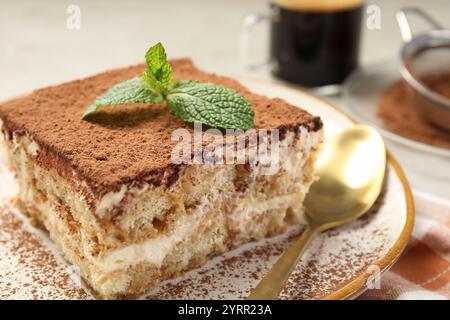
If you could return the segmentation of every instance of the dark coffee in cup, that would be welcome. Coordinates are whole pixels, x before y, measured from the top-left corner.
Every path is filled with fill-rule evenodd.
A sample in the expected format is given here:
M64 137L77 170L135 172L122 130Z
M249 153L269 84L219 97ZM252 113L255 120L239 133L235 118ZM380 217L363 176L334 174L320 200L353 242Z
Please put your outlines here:
M275 13L271 23L271 58L275 65L273 72L275 76L294 83L309 87L317 87L341 83L358 65L359 44L363 4L362 0L273 0L271 6Z

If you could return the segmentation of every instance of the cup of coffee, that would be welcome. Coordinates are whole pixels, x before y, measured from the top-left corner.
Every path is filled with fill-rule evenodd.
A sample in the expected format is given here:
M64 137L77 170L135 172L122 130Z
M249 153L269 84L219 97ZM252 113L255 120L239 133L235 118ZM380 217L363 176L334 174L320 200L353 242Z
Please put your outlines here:
M364 4L362 0L272 0L269 14L254 14L246 16L244 20L244 27L241 39L241 51L246 65L251 68L262 66L248 63L250 34L254 26L262 22L270 22L270 60L266 64L270 64L273 75L283 80L309 88L321 88L327 91L335 91L345 79L358 65L359 48L362 16Z

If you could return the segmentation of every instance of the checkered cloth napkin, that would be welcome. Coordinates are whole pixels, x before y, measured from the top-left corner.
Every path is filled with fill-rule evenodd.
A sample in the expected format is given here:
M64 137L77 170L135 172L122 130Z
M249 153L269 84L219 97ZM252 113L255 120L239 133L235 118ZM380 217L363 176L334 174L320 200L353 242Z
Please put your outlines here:
M358 299L450 299L450 201L419 192L414 192L416 215L414 230L411 238L403 254L393 267L381 279L381 288L366 291Z

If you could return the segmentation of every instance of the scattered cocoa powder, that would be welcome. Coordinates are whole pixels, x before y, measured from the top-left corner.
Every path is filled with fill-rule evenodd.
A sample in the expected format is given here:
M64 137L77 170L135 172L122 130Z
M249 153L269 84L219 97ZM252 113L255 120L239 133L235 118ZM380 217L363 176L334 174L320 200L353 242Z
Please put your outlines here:
M404 81L398 81L385 91L380 97L378 104L378 115L383 121L384 126L389 130L410 139L438 147L450 149L450 131L435 126L426 120L416 106L417 101L408 89ZM422 80L430 89L439 94L450 99L450 71L448 72L424 77Z
M231 294L234 299L245 299L253 288L268 271L270 266L288 247L297 236L297 232L292 234L277 241L266 241L247 250L242 250L230 257L220 258L218 262L202 267L201 271L192 271L181 280L170 280L165 282L153 292L145 296L146 299L229 299ZM380 253L385 250L382 245L376 250L369 252L360 251L363 246L354 239L343 237L340 229L333 229L324 233L325 241L321 242L312 257L304 263L300 263L295 269L281 294L280 299L300 300L305 299L319 299L327 296L346 285L357 274L363 274L368 266L373 264L378 258ZM325 245L340 238L341 244L334 253L328 253L328 263L321 261L320 253L325 250ZM367 227L367 222L372 221L378 210L377 205L367 213L364 218L358 221L361 227ZM385 228L381 227L372 230L371 233L375 233L378 239L384 239L389 231ZM237 283L249 283L250 285L246 291ZM381 204L384 200L380 198L376 204ZM223 279L227 279L225 284Z
M280 298L285 299L318 299L328 295L347 284L358 275L364 273L367 266L376 262L387 251L385 239L389 231L383 224L377 226L374 217L379 210L375 207L363 219L356 221L350 229L340 228L329 230L311 244L312 255L297 266ZM65 262L55 256L44 240L45 236L40 237L15 213L6 207L1 207L0 215L0 299L28 298L37 299L87 299L93 297L70 278ZM244 299L267 271L270 266L286 249L298 234L297 232L253 244L246 245L221 257L217 257L201 268L189 272L181 278L166 281L153 291L145 295L143 299L230 299ZM376 247L367 246L367 241L376 234ZM331 242L337 245L333 252L326 248Z
M46 247L45 243L34 234L28 231L23 221L6 206L1 206L0 212L0 300L7 299L86 299L90 297L89 293L75 283L72 279L68 270L63 263L59 262L50 250Z

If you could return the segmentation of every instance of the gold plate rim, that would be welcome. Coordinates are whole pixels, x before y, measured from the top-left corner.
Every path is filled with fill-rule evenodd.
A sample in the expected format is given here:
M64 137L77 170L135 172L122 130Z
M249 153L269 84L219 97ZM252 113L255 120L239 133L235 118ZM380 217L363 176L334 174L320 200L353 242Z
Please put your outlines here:
M398 177L403 187L406 204L406 220L402 230L397 240L385 255L375 263L380 269L382 274L389 270L398 259L405 248L411 235L413 229L415 217L415 207L411 188L402 168L398 162L393 156L388 149L386 149L388 162L392 166ZM366 285L368 280L372 275L364 272L341 288L330 294L321 298L323 300L340 300L356 298L366 290ZM359 124L352 116L341 110L335 105L311 94L299 88L285 84L266 81L249 77L237 77L240 79L267 85L273 86L299 94L299 93L330 107L340 114L344 116L354 124Z

